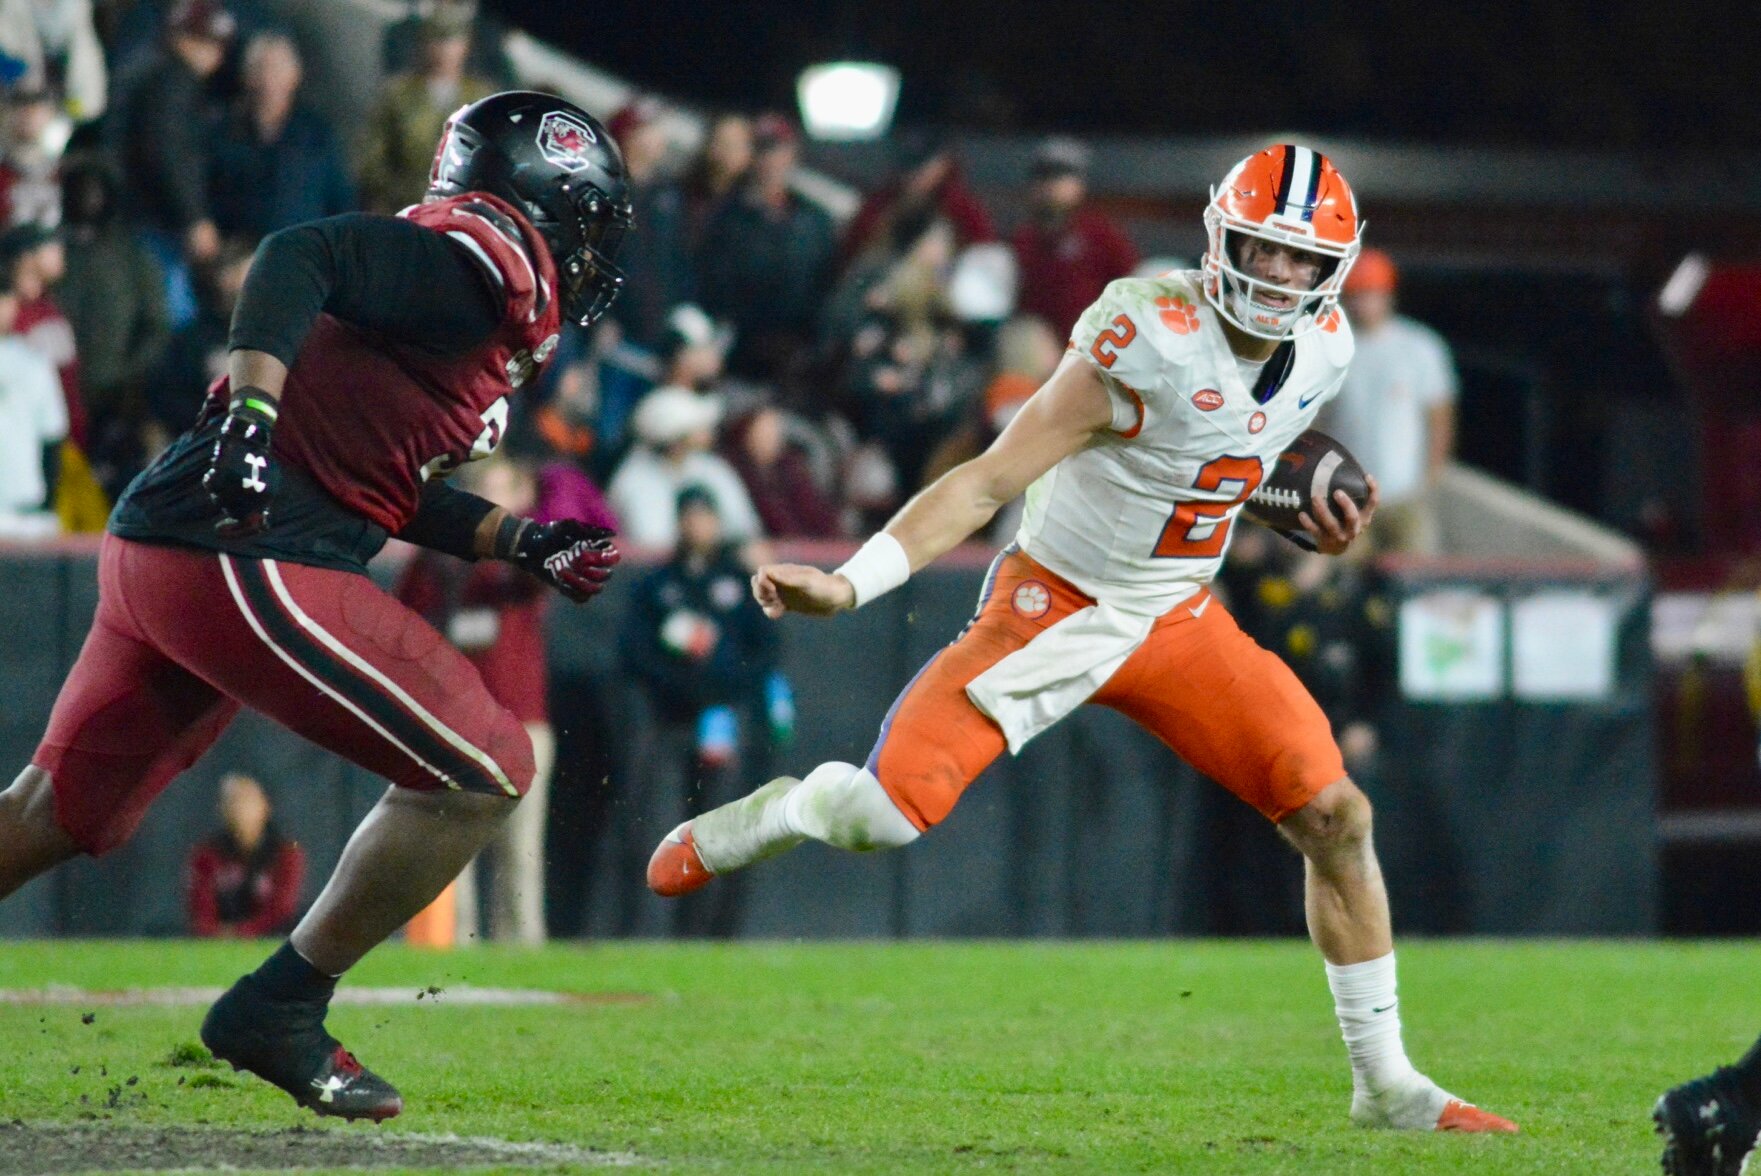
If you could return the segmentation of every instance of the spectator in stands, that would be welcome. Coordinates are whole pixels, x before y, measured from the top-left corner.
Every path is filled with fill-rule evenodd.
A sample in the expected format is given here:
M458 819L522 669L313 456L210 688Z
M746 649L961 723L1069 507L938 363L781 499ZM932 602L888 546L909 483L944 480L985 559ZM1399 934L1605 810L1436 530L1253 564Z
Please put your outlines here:
M368 210L392 214L420 200L426 190L435 145L448 117L459 108L495 92L495 83L466 71L472 20L448 7L423 19L420 30L421 51L415 70L386 79L369 119L361 146L359 173L362 194Z
M652 99L639 99L624 106L607 125L622 151L629 183L629 196L639 230L626 240L618 260L627 277L618 299L609 313L631 342L652 352L665 330L666 316L673 306L693 300L696 281L691 257L684 189L660 170L668 149L663 107Z
M1437 554L1441 540L1431 491L1454 451L1457 377L1448 345L1432 329L1396 312L1397 270L1391 258L1381 250L1365 249L1348 274L1343 301L1356 338L1356 352L1340 393L1324 411L1321 426L1341 441L1378 480L1382 498L1368 551Z
M532 741L537 770L521 805L487 849L491 863L489 933L494 941L538 945L546 940L544 844L550 780L557 745L548 714L544 618L548 595L540 581L511 565L491 560L469 563L426 549L417 549L398 586L397 597L423 616L475 665L494 699L520 719ZM518 515L531 515L538 504L538 482L533 470L511 459L494 457L465 467L456 476L469 490ZM460 942L477 934L477 874L474 862L460 876L455 893Z
M733 196L745 179L753 160L753 129L750 119L736 113L723 113L712 121L700 149L686 168L682 180L686 206L688 240L693 254L700 247L708 227L724 203Z
M46 538L60 530L52 509L55 481L59 471L59 450L67 431L66 410L54 367L14 330L21 298L20 280L24 270L16 243L0 236L0 539ZM29 297L38 289L26 279L22 292Z
M1018 314L999 328L994 345L993 372L978 401L962 423L933 451L921 476L925 484L984 450L1004 429L1030 397L1049 379L1064 354L1064 341L1040 319ZM999 543L1012 540L1021 518L1021 501L1005 505L987 529L988 536Z
M926 221L935 217L946 221L953 230L956 249L994 240L997 234L990 213L965 181L952 144L942 135L929 132L901 135L895 175L866 199L844 231L840 258L846 266L876 243L891 238L894 225L901 221Z
M166 273L168 313L174 326L189 321L196 311L190 265L210 262L220 248L220 236L208 204L211 148L220 111L209 84L223 64L237 25L228 10L213 0L179 0L166 11L163 54L132 90L119 112L117 143L134 203L133 213L145 232L144 240Z
M187 867L187 901L191 934L202 937L264 937L283 934L292 929L298 910L305 865L303 851L297 843L286 839L272 822L272 806L262 786L250 776L232 772L221 781L219 812L222 828L192 850Z
M669 313L659 347L660 373L659 383L687 387L699 392L711 391L722 379L730 339L728 330L713 320L696 305L685 303L673 307Z
M863 437L879 442L895 467L898 486L908 490L918 486L931 450L961 421L978 397L988 373L969 348L966 332L950 313L945 282L953 256L953 231L947 223L938 219L927 226L897 262L862 297L863 316L849 339L845 383L854 399ZM845 282L861 280L861 273L853 270Z
M111 110L119 110L126 103L136 81L160 54L167 13L181 0L97 0L94 16L101 40L107 51L110 80ZM281 0L224 0L227 11L235 21L235 40L248 39L257 32L272 28L286 28L286 22L273 10L283 8Z
M1129 275L1138 264L1138 252L1122 229L1106 216L1087 205L1088 149L1072 139L1054 138L1043 142L1034 155L1031 171L1030 214L1012 237L1019 273L1018 312L1038 316L1065 338L1084 309L1097 299L1108 282Z
M0 0L0 55L17 61L20 74L16 84L34 91L66 95L62 111L73 122L87 122L103 114L106 106L107 76L104 53L95 28L91 0Z
M39 225L20 225L5 232L13 243L0 249L18 254L20 301L13 330L56 368L68 423L68 435L59 448L58 462L53 479L53 508L65 532L100 532L107 522L110 503L93 474L87 452L90 445L88 419L82 395L80 363L73 328L58 304L55 292L66 271L66 252L58 234Z
M54 224L60 216L59 178L60 152L55 136L56 103L52 92L42 87L25 87L5 93L4 125L0 129L0 227L31 222Z
M788 441L786 416L773 406L761 406L732 421L726 431L721 452L743 480L767 536L774 538L833 538L842 534L838 510L816 483L811 469L801 450Z
M799 142L795 127L782 115L770 114L759 119L754 130L755 154L750 177L736 197L724 203L706 231L698 261L702 305L710 314L734 323L737 338L727 364L734 374L761 381L774 381L788 375L806 353L832 276L836 247L832 218L821 208L792 191L790 184L798 160Z
M112 499L140 467L140 429L145 417L144 388L147 376L163 352L169 336L163 273L119 212L120 177L110 160L94 152L68 157L63 178L63 232L67 271L55 294L71 324L80 365L81 392L88 415L86 455L100 484Z
M325 119L298 100L303 68L297 45L286 34L270 32L254 36L243 51L242 92L223 124L213 149L210 195L214 219L222 234L257 239L283 227L355 209L355 190L334 132Z
M22 224L6 230L0 237L0 251L17 257L18 272L15 284L20 298L13 329L56 368L68 420L69 437L83 449L87 442L87 422L80 386L79 362L73 329L57 303L53 291L66 273L66 253L58 233L40 224Z
M674 385L708 393L721 382L730 333L692 303L673 306L651 351L614 339L616 332L600 332L591 346L566 334L553 367L556 373L554 392L539 422L557 452L583 454L590 449L601 458L620 454L628 443L630 415L641 398L657 386ZM559 415L574 422L567 432L561 431Z
M643 757L643 791L665 827L739 792L742 731L763 702L766 684L776 666L776 627L767 622L748 589L750 569L723 531L714 494L702 486L687 485L677 493L674 508L677 543L671 560L636 582L621 643L626 665L643 688L652 709L652 743ZM680 912L680 930L714 934L731 933L735 910L719 895L715 907Z
M761 523L739 476L725 460L710 451L722 409L719 400L676 386L662 386L649 393L636 408L632 424L638 441L621 464L608 489L609 501L623 524L621 535L633 547L668 550L678 541L675 502L685 486L698 485L712 497L722 534L731 541L743 542L761 537Z
M192 424L201 407L207 387L227 372L228 338L233 312L254 258L254 244L246 239L228 238L214 262L198 270L197 283L200 310L196 319L174 333L144 388L144 410L142 442L149 460Z
M387 75L407 72L417 67L421 56L424 18L438 14L468 22L470 27L470 48L465 65L466 72L494 81L497 89L514 88L516 78L504 48L506 28L498 17L484 10L477 0L408 0L408 15L386 27L382 47L383 70Z

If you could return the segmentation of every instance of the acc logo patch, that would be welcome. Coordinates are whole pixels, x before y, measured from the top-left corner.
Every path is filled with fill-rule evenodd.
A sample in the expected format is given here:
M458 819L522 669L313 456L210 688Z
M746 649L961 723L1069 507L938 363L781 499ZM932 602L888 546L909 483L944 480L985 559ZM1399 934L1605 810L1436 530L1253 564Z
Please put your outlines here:
M1194 393L1191 399L1193 404L1201 411L1210 412L1222 407L1225 402L1223 395L1217 390L1207 388Z
M1249 419L1247 427L1249 432L1255 434L1263 430L1267 422L1266 415L1261 411L1256 411Z
M1024 582L1017 587L1012 597L1012 606L1018 614L1028 619L1036 619L1045 615L1049 612L1051 605L1051 596L1047 586L1037 581L1030 580Z
M588 156L589 147L598 141L596 133L582 121L564 111L553 111L546 114L541 121L536 138L541 153L550 161L571 171L583 169L591 162Z

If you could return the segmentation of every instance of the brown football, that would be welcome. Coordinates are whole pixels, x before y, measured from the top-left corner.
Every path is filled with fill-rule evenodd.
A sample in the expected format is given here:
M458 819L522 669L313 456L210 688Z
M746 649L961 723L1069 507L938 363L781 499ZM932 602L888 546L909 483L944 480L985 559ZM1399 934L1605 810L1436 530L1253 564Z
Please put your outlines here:
M1343 489L1360 509L1368 502L1369 493L1365 470L1342 444L1324 433L1312 429L1302 434L1280 455L1272 470L1244 506L1251 519L1279 531L1302 531L1299 514L1309 510L1313 497L1323 495L1337 513L1338 505L1332 495Z

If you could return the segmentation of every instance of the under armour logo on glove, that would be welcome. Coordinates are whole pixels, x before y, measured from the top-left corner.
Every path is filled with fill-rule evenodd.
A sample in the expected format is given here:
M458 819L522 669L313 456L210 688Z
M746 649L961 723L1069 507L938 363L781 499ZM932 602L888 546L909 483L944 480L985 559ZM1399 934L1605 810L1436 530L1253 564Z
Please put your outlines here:
M270 456L271 436L276 417L275 404L264 394L235 393L217 437L202 484L223 517L215 524L216 533L225 538L241 538L259 533L268 527L271 503L279 483L279 473Z
M253 472L245 478L242 484L245 489L258 492L267 490L268 486L261 476L268 465L268 457L251 454L247 454L244 461L252 467Z
M576 520L560 520L552 523L526 522L519 533L508 561L527 570L554 587L573 602L584 602L601 591L621 556L612 542L615 532Z

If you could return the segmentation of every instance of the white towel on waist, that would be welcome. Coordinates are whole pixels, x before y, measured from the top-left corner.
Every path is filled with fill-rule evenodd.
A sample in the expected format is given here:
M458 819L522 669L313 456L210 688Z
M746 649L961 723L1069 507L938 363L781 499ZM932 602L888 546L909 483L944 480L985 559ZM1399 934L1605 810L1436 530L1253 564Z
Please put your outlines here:
M972 702L1002 728L1010 752L1017 755L1028 742L1092 697L1145 641L1158 618L1126 612L1106 603L1083 608L1048 628L973 680L965 689Z

